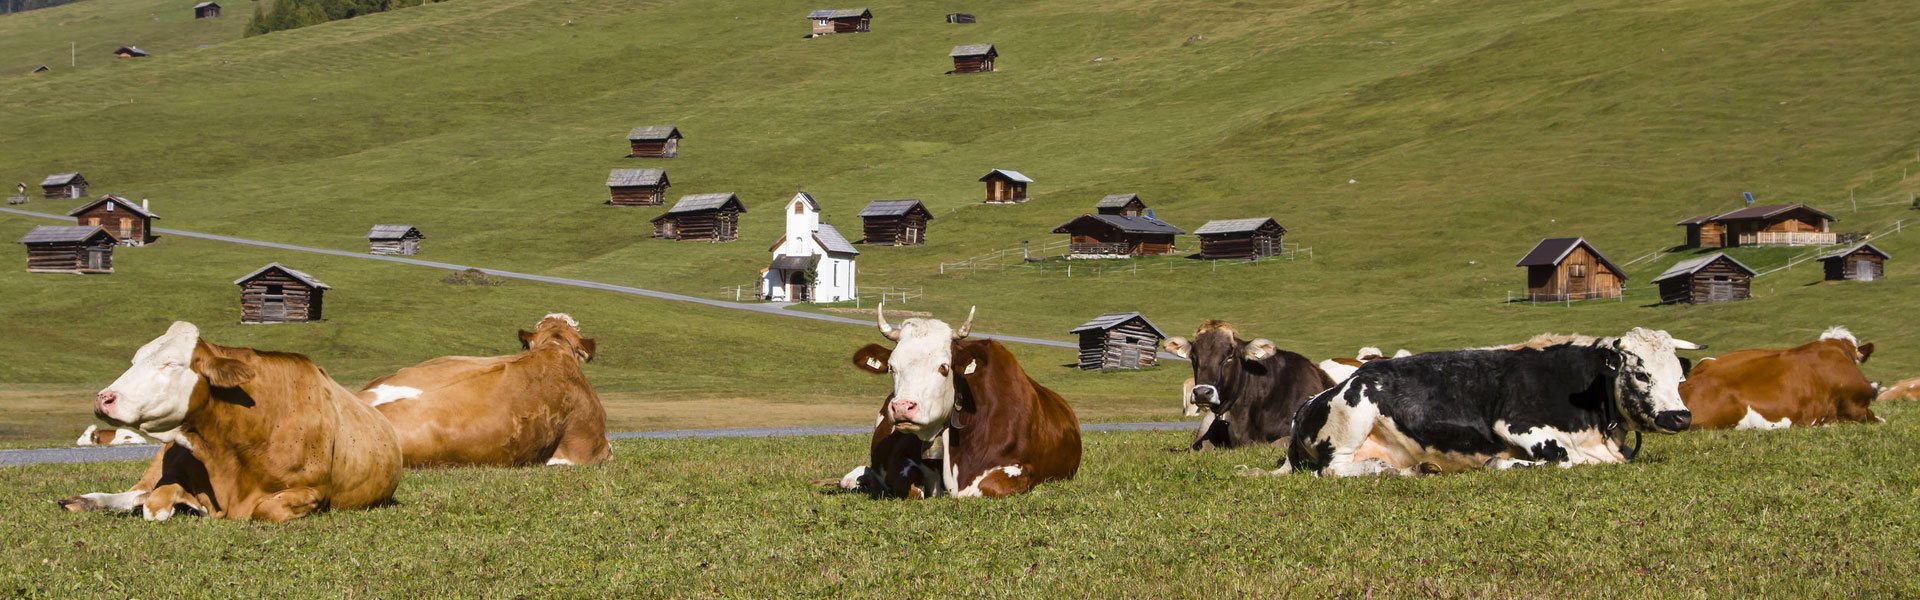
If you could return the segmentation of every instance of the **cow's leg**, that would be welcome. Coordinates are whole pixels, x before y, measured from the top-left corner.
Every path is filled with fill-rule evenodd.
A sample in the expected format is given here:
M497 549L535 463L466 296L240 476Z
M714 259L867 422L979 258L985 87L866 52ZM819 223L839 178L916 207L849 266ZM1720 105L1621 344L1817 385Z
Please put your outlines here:
M1366 400L1362 391L1362 399L1352 406L1343 398L1335 397L1325 404L1326 415L1324 423L1316 435L1308 435L1305 443L1314 445L1322 465L1317 472L1324 476L1342 477L1387 474L1403 474L1402 470L1396 468L1380 458L1357 456L1362 448L1369 444L1369 439L1381 416L1378 405ZM1294 436L1306 436L1307 432L1295 431ZM1318 398L1312 404L1321 405Z
M1527 468L1541 465L1546 463L1539 461L1525 460L1501 457L1496 457L1488 459L1485 463L1485 466L1490 469L1503 470L1518 468Z
M255 520L261 520L278 523L303 516L318 510L321 504L321 494L315 489L308 487L298 487L279 491L268 496L255 505L251 518Z
M605 436L605 416L603 410L576 410L564 427L560 441L546 465L591 465L604 463L612 459L611 447ZM597 397L576 400L577 405L599 406Z
M1203 450L1218 447L1227 447L1227 441L1226 422L1210 411L1202 411L1202 418L1194 439L1190 446L1192 450Z
M989 469L979 475L966 487L953 493L954 497L978 497L997 498L1022 493L1032 488L1034 484L1033 478L1022 466L1015 464Z
M1599 462L1587 458L1571 434L1549 426L1538 426L1520 429L1501 421L1497 421L1494 428L1496 435L1519 452L1525 459L1516 459L1512 457L1497 457L1487 460L1486 467L1505 470L1516 466L1527 467L1551 463L1567 468L1578 462ZM1588 432L1594 436L1599 432Z
M200 515L206 515L208 511L205 506L201 505L185 487L178 483L166 483L156 488L144 496L140 507L144 519L150 521L164 521L175 515L178 510L183 507L190 512Z
M162 446L156 453L139 481L127 491L119 493L88 493L60 500L59 505L72 512L102 510L116 512L132 512L140 509L148 492L157 486L165 473L165 466L168 453L175 448L175 444L169 443Z

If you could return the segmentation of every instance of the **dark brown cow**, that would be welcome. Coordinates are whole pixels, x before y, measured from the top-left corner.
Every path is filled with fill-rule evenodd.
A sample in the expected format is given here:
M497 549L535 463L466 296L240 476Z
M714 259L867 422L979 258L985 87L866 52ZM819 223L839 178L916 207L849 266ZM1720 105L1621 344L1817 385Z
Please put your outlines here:
M1870 407L1877 390L1858 368L1873 352L1873 344L1859 344L1853 334L1840 327L1833 327L1815 341L1788 349L1744 349L1698 362L1680 387L1696 428L1774 429L1798 426L1815 426L1835 422L1879 422Z
M957 497L999 497L1022 493L1045 481L1072 479L1082 458L1079 427L1072 409L1059 395L1031 380L1008 349L994 340L965 340L972 322L972 312L957 332L941 321L929 318L908 318L895 330L875 307L881 334L897 343L893 350L877 344L862 347L852 358L856 367L874 374L892 374L895 387L881 407L878 422L872 434L869 465L857 468L841 480L841 486L882 496L920 498L945 494Z
M1193 338L1173 337L1163 343L1168 351L1191 362L1193 373L1192 402L1208 410L1190 447L1194 450L1256 446L1266 444L1284 446L1292 430L1293 414L1302 403L1337 383L1304 355L1279 349L1269 339L1242 340L1230 323L1209 319L1198 328Z

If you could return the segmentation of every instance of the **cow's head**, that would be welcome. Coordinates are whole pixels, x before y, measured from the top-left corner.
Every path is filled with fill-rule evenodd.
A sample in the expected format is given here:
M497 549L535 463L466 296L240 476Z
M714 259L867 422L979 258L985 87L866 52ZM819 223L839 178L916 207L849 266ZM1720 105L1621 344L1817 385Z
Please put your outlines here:
M969 334L975 312L971 308L965 322L956 330L940 320L929 318L907 318L896 329L885 320L882 305L876 305L876 318L881 335L897 344L891 349L874 343L858 350L852 359L856 367L874 374L891 374L895 386L882 415L893 424L895 430L909 432L923 440L930 440L946 428L956 409L956 380L964 375L973 373L979 366L977 359L957 352L957 342ZM966 359L965 364L953 364L956 354Z
M1841 343L1857 364L1862 364L1868 360L1874 351L1874 344L1870 343L1862 344L1856 338L1847 328L1836 325L1825 331L1820 337L1820 341L1832 340Z
M523 349L530 350L551 344L560 346L570 352L582 363L590 362L595 357L597 345L594 339L585 338L580 335L578 322L564 312L545 315L535 326L535 330L531 332L521 330L517 333Z
M1691 415L1679 391L1679 385L1685 379L1682 364L1675 350L1698 350L1706 347L1675 338L1665 331L1635 328L1613 341L1607 349L1609 366L1615 379L1612 399L1630 427L1635 430L1665 433L1677 433L1690 427Z
M254 369L244 361L222 356L213 347L199 340L197 327L188 322L174 322L166 333L146 344L137 351L128 370L95 397L95 416L117 427L127 427L151 434L167 434L178 428L186 419L197 398L206 398L208 388L234 388L255 378Z
M1223 415L1238 396L1241 376L1249 370L1265 371L1263 361L1277 353L1277 346L1267 339L1240 340L1233 326L1223 321L1211 320L1202 324L1191 340L1176 336L1165 341L1165 348L1175 355L1189 360L1193 369L1193 403Z

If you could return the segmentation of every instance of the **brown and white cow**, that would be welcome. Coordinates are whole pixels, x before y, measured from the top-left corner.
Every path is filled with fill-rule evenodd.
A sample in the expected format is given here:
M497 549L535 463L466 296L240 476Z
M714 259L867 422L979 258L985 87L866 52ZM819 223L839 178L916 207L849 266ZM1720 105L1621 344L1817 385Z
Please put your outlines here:
M1815 341L1788 349L1744 349L1699 361L1679 388L1692 414L1694 428L1776 429L1797 426L1815 426L1835 422L1879 422L1870 407L1877 390L1857 366L1872 356L1873 344L1860 344L1851 332L1838 326L1829 329Z
M136 431L128 428L101 429L96 425L89 425L76 441L75 446L139 445L151 443Z
M610 461L613 453L605 436L605 408L580 368L595 356L596 341L581 337L576 320L558 312L541 318L533 332L518 332L524 351L513 356L479 357L452 356L433 359L368 383L359 396L393 423L408 467L475 465L493 466L586 465Z
M973 320L973 311L957 331L933 318L908 318L896 329L887 323L879 306L875 309L880 333L897 344L891 349L872 343L854 354L853 365L872 374L892 374L894 390L883 403L871 439L869 464L845 475L839 485L881 496L916 498L949 495L956 497L1000 497L1022 493L1042 482L1071 479L1077 471L1082 453L1078 422L1072 409L1059 395L1029 378L1012 353L995 340L966 340Z
M1903 380L1894 385L1883 390L1876 398L1876 402L1884 402L1904 400L1920 400L1920 377Z
M1368 346L1360 349L1352 359L1342 358L1331 358L1320 362L1317 366L1337 383L1351 376L1361 366L1368 362L1389 359L1380 348ZM1401 348L1390 358L1402 358L1413 354L1409 351Z
M149 520L166 520L180 508L218 518L280 522L325 509L360 509L388 502L398 485L402 459L394 433L387 421L302 355L220 346L201 340L196 326L177 321L162 335L136 351L131 368L95 397L95 415L112 426L132 428L164 443L137 485L123 493L90 493L60 501L69 510L103 510L136 513Z

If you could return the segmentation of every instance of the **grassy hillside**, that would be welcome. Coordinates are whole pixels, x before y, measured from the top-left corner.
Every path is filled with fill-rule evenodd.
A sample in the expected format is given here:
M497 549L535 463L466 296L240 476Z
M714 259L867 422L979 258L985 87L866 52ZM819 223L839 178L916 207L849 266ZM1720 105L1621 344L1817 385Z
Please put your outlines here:
M129 44L163 57L195 52L207 46L240 38L252 9L252 2L224 4L225 18L195 20L192 6L200 1L110 0L90 0L54 7L0 16L0 72L0 81L9 81L45 64L53 71L33 76L55 86L77 82L68 75L74 72L103 71L128 75L127 71L110 71L126 61L113 58L112 51Z

